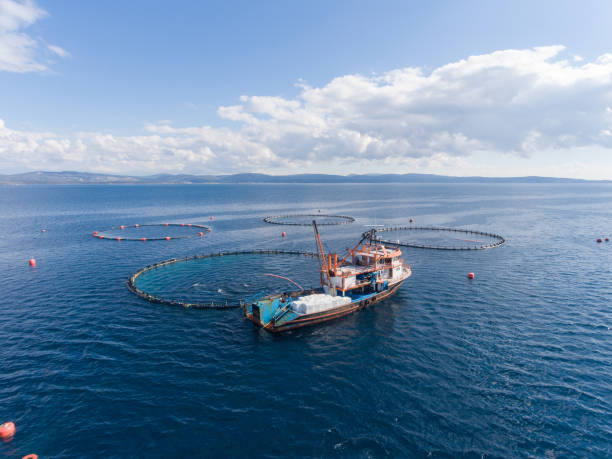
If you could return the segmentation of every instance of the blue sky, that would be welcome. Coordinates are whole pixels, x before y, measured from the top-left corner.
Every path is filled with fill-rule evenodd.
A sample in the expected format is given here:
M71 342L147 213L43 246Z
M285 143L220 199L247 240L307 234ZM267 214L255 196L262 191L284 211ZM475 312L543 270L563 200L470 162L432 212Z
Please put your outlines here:
M10 173L31 170L79 170L122 173L226 173L252 171L275 173L314 172L351 173L378 172L422 172L455 175L541 175L612 179L612 67L605 56L612 51L612 2L461 2L355 1L169 2L153 1L105 2L0 0L0 172Z

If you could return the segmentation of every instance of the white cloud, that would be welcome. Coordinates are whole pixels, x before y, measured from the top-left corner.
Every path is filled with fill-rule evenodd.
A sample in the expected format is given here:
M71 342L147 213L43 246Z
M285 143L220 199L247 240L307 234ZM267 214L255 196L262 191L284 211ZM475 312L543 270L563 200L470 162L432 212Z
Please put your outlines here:
M67 51L56 45L45 45L42 40L33 38L26 34L23 30L48 14L31 0L0 0L0 71L21 73L43 71L48 69L44 59L46 51L63 58L70 55Z
M70 56L70 53L62 48L56 45L47 45L47 49L51 51L53 53L60 57L65 58Z
M11 130L0 124L0 164L12 164L13 168L104 170L118 172L153 172L162 171L212 173L252 170L280 172L310 170L329 172L365 172L369 170L399 172L456 170L469 175L471 158L490 156L489 170L499 164L499 175L506 175L508 162L525 165L525 159L564 154L564 164L573 164L565 157L573 151L580 152L580 163L589 163L588 150L610 151L612 146L612 54L606 54L591 62L564 59L562 45L520 50L503 50L450 63L428 72L421 68L410 67L373 75L347 75L335 78L322 87L312 87L300 80L296 97L241 96L238 104L219 107L217 114L232 127L177 127L166 121L148 125L144 136L116 136L94 132L78 133L66 138L50 133L35 133ZM600 173L612 179L612 170L599 168ZM558 171L547 162L552 174ZM597 171L596 166L584 170ZM573 176L569 170L563 175Z

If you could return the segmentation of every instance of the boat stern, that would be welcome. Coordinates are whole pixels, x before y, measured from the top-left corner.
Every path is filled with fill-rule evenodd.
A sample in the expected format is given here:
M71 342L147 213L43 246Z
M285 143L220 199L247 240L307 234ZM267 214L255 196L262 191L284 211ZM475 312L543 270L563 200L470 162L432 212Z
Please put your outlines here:
M244 305L244 313L247 318L259 326L269 329L273 329L283 325L297 318L298 314L291 308L291 299L284 296L274 296L262 297L247 300Z

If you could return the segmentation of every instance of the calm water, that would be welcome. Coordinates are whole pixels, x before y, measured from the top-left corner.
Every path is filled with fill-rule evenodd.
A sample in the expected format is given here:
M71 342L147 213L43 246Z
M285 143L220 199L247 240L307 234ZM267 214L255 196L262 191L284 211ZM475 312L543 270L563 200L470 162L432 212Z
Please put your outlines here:
M0 187L0 422L14 420L19 431L12 441L0 444L0 457L12 458L35 452L41 457L151 457L330 456L334 457L461 456L609 457L612 453L612 242L597 244L595 238L612 235L612 186L604 184L540 185L370 185L123 186L40 186ZM357 240L365 224L405 224L411 216L419 224L457 226L500 233L509 241L505 246L490 251L450 252L404 249L414 274L393 298L342 320L276 337L256 329L236 311L193 311L150 304L130 294L124 280L141 266L165 259L222 250L256 248L315 249L310 228L265 225L262 216L294 212L311 213L318 211L355 216L355 224L320 229L329 249L343 249ZM90 234L113 226L164 222L210 223L213 232L202 238L154 242L100 241ZM265 267L266 272L287 268L286 259ZM248 283L256 278L237 267ZM33 256L39 264L34 270L26 262ZM477 273L474 282L465 279L468 271Z

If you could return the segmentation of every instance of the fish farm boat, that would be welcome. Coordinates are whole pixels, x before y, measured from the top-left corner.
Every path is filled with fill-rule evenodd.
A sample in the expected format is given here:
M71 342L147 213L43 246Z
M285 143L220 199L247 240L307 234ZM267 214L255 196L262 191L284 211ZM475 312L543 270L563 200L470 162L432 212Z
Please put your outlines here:
M354 246L343 259L338 260L338 253L325 254L316 223L312 221L321 269L321 288L268 295L262 293L246 300L243 304L244 314L249 320L271 332L280 332L327 321L344 316L391 296L411 274L411 268L401 259L402 251L398 248L387 248L383 245L372 240L371 231Z

